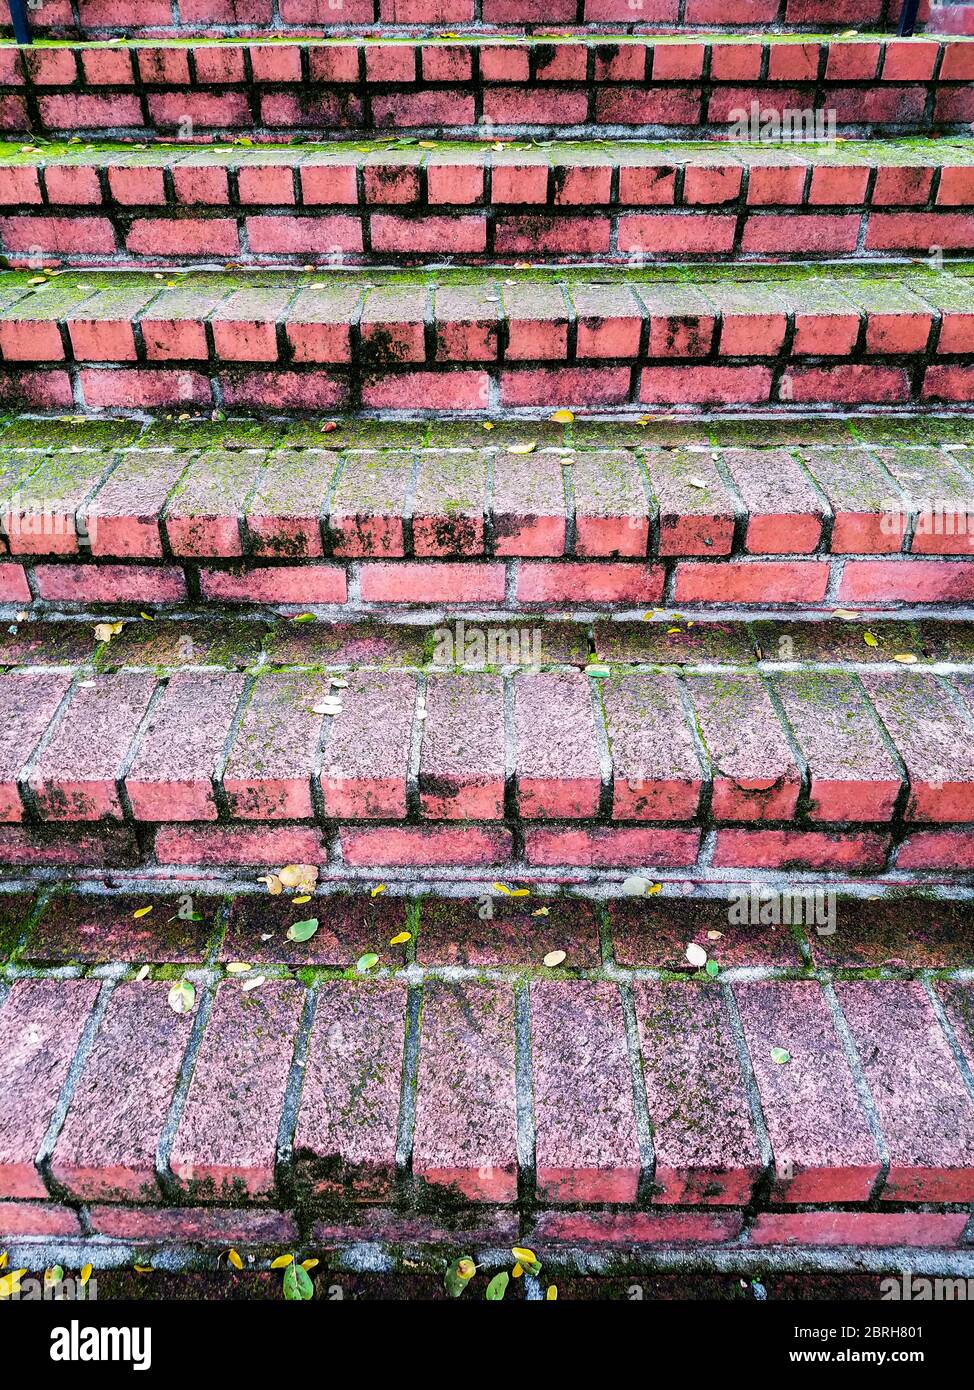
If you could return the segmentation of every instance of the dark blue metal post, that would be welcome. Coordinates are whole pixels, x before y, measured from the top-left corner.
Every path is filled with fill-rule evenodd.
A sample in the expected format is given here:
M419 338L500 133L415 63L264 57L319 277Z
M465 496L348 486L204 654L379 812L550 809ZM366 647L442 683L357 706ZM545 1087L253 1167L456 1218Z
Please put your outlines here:
M914 33L919 4L919 0L904 0L898 28L898 37L911 37Z
M32 42L30 29L28 24L27 11L25 0L7 0L16 42L22 45L27 45Z

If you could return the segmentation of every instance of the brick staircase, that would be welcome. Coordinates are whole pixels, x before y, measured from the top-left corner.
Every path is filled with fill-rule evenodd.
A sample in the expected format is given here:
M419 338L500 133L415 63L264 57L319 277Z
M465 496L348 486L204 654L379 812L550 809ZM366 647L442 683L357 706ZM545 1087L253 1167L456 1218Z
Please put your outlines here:
M974 40L936 5L917 39L894 39L899 9L880 0L571 0L345 0L143 0L49 0L31 19L44 44L0 47L0 730L0 1240L14 1264L212 1266L229 1243L260 1258L298 1246L339 1270L372 1259L434 1270L468 1250L488 1269L526 1242L552 1271L621 1268L922 1268L974 1275Z

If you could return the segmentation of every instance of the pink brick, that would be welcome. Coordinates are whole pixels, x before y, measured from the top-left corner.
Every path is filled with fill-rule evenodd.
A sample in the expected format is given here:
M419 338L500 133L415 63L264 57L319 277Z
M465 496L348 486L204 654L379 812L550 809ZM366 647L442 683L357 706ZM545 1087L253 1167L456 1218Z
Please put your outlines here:
M794 1245L805 1246L846 1246L856 1249L872 1247L929 1248L953 1248L961 1243L965 1221L965 1213L900 1212L864 1212L820 1211L797 1213L759 1213L750 1232L750 1244L756 1246Z
M575 1246L618 1246L628 1248L633 1246L694 1244L719 1245L735 1240L743 1226L740 1212L717 1213L703 1212L556 1212L541 1212L535 1226L536 1243L542 1246L564 1244Z
M99 994L100 984L92 980L25 980L14 983L0 1010L0 1017L6 1041L0 1061L0 1197L45 1198L49 1195L35 1163L88 1018Z
M169 566L132 566L76 564L36 565L33 572L39 597L60 602L117 604L127 602L148 604L174 602L186 598L185 580L181 569Z
M361 596L364 602L415 603L454 603L503 602L505 590L504 568L501 564L430 562L409 563L364 563L361 568Z
M276 1247L291 1247L298 1242L297 1226L292 1215L274 1210L254 1208L117 1206L97 1205L91 1208L90 1219L93 1232L125 1241L163 1243L174 1240L217 1245L225 1249L229 1245L272 1245Z
M288 863L325 863L327 858L320 831L309 827L265 826L250 827L165 825L160 827L155 836L155 857L159 864L200 866L253 865L271 868Z
M730 252L734 244L736 221L734 216L714 216L677 212L646 215L624 215L619 218L618 237L619 250L630 252L639 251L657 254L684 251L689 254L713 255Z
M416 1121L413 1151L414 1180L471 1200L501 1203L514 1201L517 1193L517 1169L513 991L505 984L479 984L466 981L456 986L434 981L425 989L416 1097Z
M594 829L550 830L539 828L526 831L525 859L531 865L556 867L566 865L613 868L655 866L662 868L689 866L696 863L699 844L699 831L693 830L601 827Z
M220 987L202 1042L170 1157L171 1171L196 1198L236 1197L240 1188L251 1197L268 1197L274 1189L278 1129L305 990L293 981L267 981L260 989L244 994L235 983Z
M504 814L505 754L503 687L500 677L487 673L429 678L426 694L426 717L423 723L419 773L421 814L428 819L500 820Z
M357 671L348 673L348 688L342 692L343 711L332 723L322 757L321 782L325 813L328 817L354 819L402 819L406 813L406 782L416 697L416 678L411 673Z
M126 369L115 367L111 369L81 368L79 376L85 403L92 408L119 408L195 406L212 405L212 395L209 379L200 373L184 370Z
M347 596L346 575L340 567L328 565L307 565L295 567L286 566L252 569L242 572L202 569L200 575L201 595L210 601L279 604L311 604L344 603Z
M828 561L776 561L730 562L717 566L689 561L677 565L674 598L681 603L769 604L778 603L814 604L822 601L828 584L829 566Z
M486 373L453 369L447 372L409 371L377 375L363 386L362 399L366 407L381 410L414 409L457 410L481 410L487 403L490 380Z
M635 1202L640 1173L640 1155L636 1132L626 1034L618 988L609 982L535 982L530 990L537 1177L539 1193L545 1201L574 1203Z
M755 366L733 367L690 366L644 368L640 375L639 400L645 404L712 404L760 403L769 400L772 378L769 368Z
M717 833L714 861L715 867L827 869L882 870L889 844L889 836L867 832L837 832L763 829L759 830L721 829Z
M52 1173L73 1195L84 1200L156 1200L158 1193L155 1177L156 1152L193 1024L191 1017L178 1015L166 1006L167 982L121 983L112 994L109 1005L79 1081L52 1158Z
M536 604L559 603L573 604L638 603L657 602L663 595L664 570L661 566L649 564L603 562L595 563L567 561L559 563L522 563L518 576L518 598L519 602Z
M535 369L505 369L501 375L501 401L503 405L516 407L538 405L555 407L565 403L593 405L623 405L629 400L630 372L629 367L582 367L554 368L540 367Z
M126 237L126 249L130 252L152 256L201 256L212 255L224 257L238 256L240 248L237 226L233 219L213 218L190 221L182 219L152 218L135 218Z
M41 1201L9 1202L0 1201L0 1243L20 1236L37 1237L72 1237L81 1235L80 1221L76 1212L57 1203Z
M601 786L599 758L591 687L583 674L544 675L519 675L514 682L514 722L515 764L520 815L527 819L593 818L598 810Z
M404 866L412 867L430 864L463 867L474 867L505 864L512 856L511 835L507 830L466 827L406 827L399 829L392 827L357 829L342 827L340 835L344 861L351 866L372 868Z

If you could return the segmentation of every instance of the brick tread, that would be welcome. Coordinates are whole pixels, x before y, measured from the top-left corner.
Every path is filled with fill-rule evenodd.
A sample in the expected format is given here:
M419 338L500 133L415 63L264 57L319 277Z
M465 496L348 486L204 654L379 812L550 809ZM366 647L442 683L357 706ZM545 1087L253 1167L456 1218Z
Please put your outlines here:
M166 1005L169 980L119 982L47 978L13 981L0 1007L0 1020L16 1041L0 1062L0 1235L43 1227L47 1197L80 1206L95 1231L128 1219L133 1232L166 1199L215 1222L229 1208L292 1208L339 1221L361 1202L390 1201L401 1209L517 1205L530 1193L562 1215L563 1228L585 1232L587 1206L615 1203L617 1221L636 1210L676 1218L693 1210L757 1222L767 1243L783 1242L796 1206L821 1216L809 1244L852 1244L856 1212L870 1211L877 1243L896 1243L904 1205L926 1204L934 1244L961 1244L974 1187L974 1097L955 1050L971 1015L970 985L942 983L936 989L954 1010L949 1037L928 988L916 980L846 979L831 989L815 979L764 979L721 983L548 979L535 960L529 993L517 1015L511 973L421 974L422 1010L408 1009L406 980L394 968L382 981L332 975L310 985L289 977L269 980L248 994L232 976L201 989L195 1018L177 1018ZM335 1092L323 1091L313 1071L295 1086L304 1050L333 1074ZM416 1058L416 1104L400 1116L404 1058ZM535 1146L518 1142L518 1100L526 1094ZM48 1131L49 1179L33 1158ZM623 1003L628 998L640 1028L627 1037ZM908 1062L920 1049L931 1065L921 1079ZM184 1228L181 1212L170 1207L170 1231ZM791 1055L784 1065L771 1059L777 1047ZM526 1060L515 1074L516 1040ZM193 1055L189 1088L179 1083Z
M662 267L636 271L560 272L543 283L523 271L387 272L330 272L324 282L287 272L191 273L163 285L146 273L69 271L33 288L19 271L0 275L0 349L8 369L0 379L0 400L31 407L138 408L339 409L343 407L473 413L567 406L605 411L627 405L837 405L962 403L974 396L969 357L974 320L974 265L958 260L941 269L884 265L869 273L852 266L788 270L724 266L698 274Z
M687 445L603 448L614 432L559 444L530 438L531 453L510 453L522 445L484 445L485 431L462 430L431 447L436 434L412 425L389 442L419 441L413 448L326 447L317 425L278 446L230 427L201 429L196 448L180 446L164 431L118 441L114 450L98 432L73 431L75 443L0 450L0 519L5 557L0 563L0 591L8 602L177 604L192 596L205 603L334 605L336 614L392 613L410 606L476 604L537 614L552 604L627 609L641 603L821 609L833 601L970 603L973 593L974 449L962 444L709 447L687 435Z
M962 130L971 120L973 46L962 36L905 41L876 35L796 41L794 36L766 36L743 42L735 35L613 36L499 38L486 36L434 41L297 40L289 44L235 40L178 46L133 42L122 48L79 44L0 52L0 130L49 136L93 131L132 136L184 134L188 120L194 136L366 131L385 129L482 134L487 120L494 135L555 132L720 133L755 101L764 109L834 109L839 128L848 132Z
M974 158L967 143L945 138L934 141L855 142L829 146L603 142L596 147L556 142L549 147L448 143L433 148L388 142L246 149L171 146L134 152L125 146L90 146L82 151L14 148L0 156L0 246L13 264L199 264L233 260L242 264L330 263L338 249L345 264L401 258L435 259L448 244L452 263L518 261L527 253L565 261L631 262L639 254L653 260L733 254L736 258L870 256L942 246L949 253L974 250Z

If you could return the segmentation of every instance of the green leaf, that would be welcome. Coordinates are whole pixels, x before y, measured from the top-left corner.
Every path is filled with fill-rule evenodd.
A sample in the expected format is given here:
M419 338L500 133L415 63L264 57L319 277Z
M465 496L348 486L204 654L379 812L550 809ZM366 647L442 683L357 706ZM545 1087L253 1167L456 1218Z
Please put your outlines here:
M502 1301L504 1298L509 1281L509 1275L507 1271L500 1271L489 1283L486 1290L486 1299L489 1301Z
M476 1271L476 1266L471 1256L464 1256L456 1260L447 1268L444 1278L444 1286L449 1296L455 1298L459 1297L464 1291Z
M784 1048L775 1046L771 1049L770 1054L772 1061L779 1065L787 1064L791 1059L791 1054Z
M705 969L706 974L712 978L715 978L719 972L719 963L712 959L710 959L706 962Z
M194 1007L196 996L195 988L190 981L183 979L176 983L170 990L168 996L168 1002L171 1009L178 1014L188 1014Z
M306 942L312 938L318 930L319 924L318 918L314 918L292 923L287 932L287 939L293 942L302 943Z
M356 964L356 969L361 973L367 972L377 964L379 959L378 955L374 953L366 953L359 958Z
M312 1299L314 1295L314 1285L308 1273L297 1262L292 1260L285 1270L283 1284L285 1301L307 1301Z

